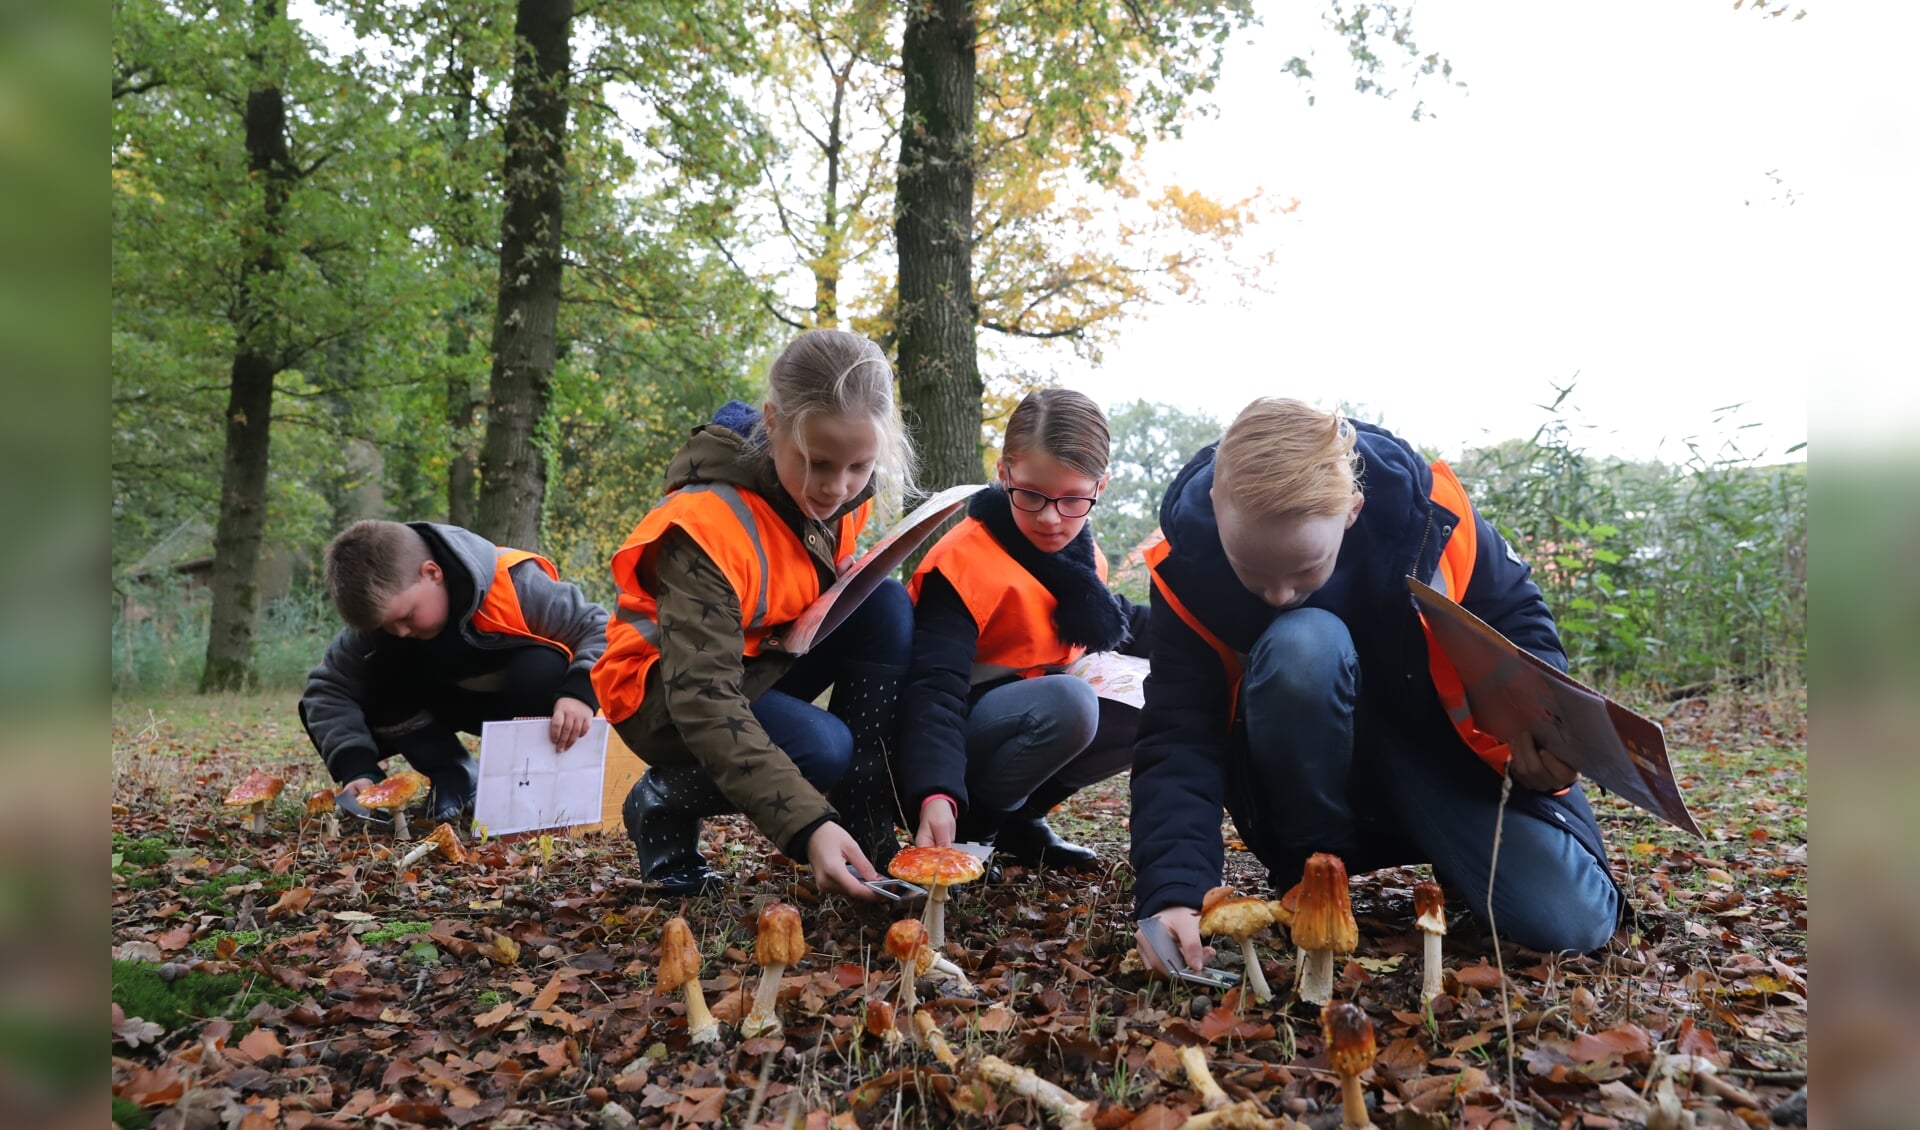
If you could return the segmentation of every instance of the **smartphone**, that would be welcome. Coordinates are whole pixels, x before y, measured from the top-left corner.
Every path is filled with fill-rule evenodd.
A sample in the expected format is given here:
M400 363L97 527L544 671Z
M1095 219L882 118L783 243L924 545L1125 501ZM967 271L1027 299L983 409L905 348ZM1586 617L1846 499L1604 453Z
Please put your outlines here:
M1174 979L1218 989L1232 988L1240 983L1240 976L1230 971L1210 969L1195 971L1188 968L1176 942L1163 922L1156 918L1148 918L1139 923L1140 933L1161 960Z
M881 878L876 880L860 880L868 887L888 900L897 902L928 895L926 889L907 881L895 878ZM848 869L858 877L857 871L849 864Z

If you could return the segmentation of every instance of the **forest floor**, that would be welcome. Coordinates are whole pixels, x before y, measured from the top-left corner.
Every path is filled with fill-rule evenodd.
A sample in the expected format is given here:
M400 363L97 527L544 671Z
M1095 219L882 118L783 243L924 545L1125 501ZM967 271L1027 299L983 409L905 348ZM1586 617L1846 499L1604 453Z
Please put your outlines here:
M1178 1048L1198 1044L1223 1088L1273 1125L1339 1126L1340 1094L1313 1008L1292 1000L1294 952L1269 934L1258 943L1278 999L1266 1007L1148 980L1131 957L1126 778L1083 792L1054 813L1054 826L1116 864L1088 878L1008 868L999 881L961 888L948 905L948 954L973 979L975 994L920 986L958 1063L889 1048L865 1029L866 1001L889 999L898 976L879 943L895 911L824 897L739 817L708 821L705 847L735 882L725 895L665 904L633 889L630 846L618 836L484 842L464 866L431 857L399 873L387 839L324 839L300 817L299 799L327 783L286 695L119 701L113 710L113 1096L118 1125L166 1127L525 1126L1041 1126L1035 1102L980 1080L981 1057L998 1056L1066 1089L1100 1130L1172 1130L1203 1106L1180 1066ZM1423 1009L1409 889L1425 869L1397 868L1354 877L1360 947L1338 972L1335 994L1371 1015L1380 1055L1361 1082L1374 1124L1385 1127L1761 1125L1806 1082L1808 1016L1806 694L1745 693L1653 706L1705 841L1694 840L1607 796L1594 802L1634 913L1600 954L1556 959L1492 941L1461 907L1449 906L1447 993ZM800 906L811 952L781 983L784 1037L741 1039L737 1026L761 973L750 961L757 908L775 898ZM704 953L704 992L725 1033L719 1046L689 1046L681 997L654 984L661 924L684 915ZM250 835L220 798L254 766L288 780L265 835ZM1257 859L1230 848L1226 881L1243 893L1275 897Z

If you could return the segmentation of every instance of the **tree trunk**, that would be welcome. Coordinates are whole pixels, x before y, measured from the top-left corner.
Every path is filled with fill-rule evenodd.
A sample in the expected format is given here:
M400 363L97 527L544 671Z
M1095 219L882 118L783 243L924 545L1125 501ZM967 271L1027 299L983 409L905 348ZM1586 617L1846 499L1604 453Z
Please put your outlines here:
M272 295L283 264L279 246L289 195L298 175L289 157L285 98L276 73L269 73L264 40L276 34L273 25L283 18L279 0L260 0L254 10L256 42L247 58L256 80L247 98L243 119L251 179L262 192L261 222L242 237L247 248L231 317L236 333L225 422L226 438L211 584L212 607L206 659L200 684L201 692L244 688L254 681L253 639L258 603L257 571L265 529L271 412L275 377L285 364L283 345L277 340L279 318Z
M982 386L977 366L971 268L972 239L975 24L971 0L920 0L909 7L902 50L905 96L895 222L898 257L898 357L902 407L916 437L923 486L931 491L980 479Z
M546 477L545 459L536 431L547 410L556 354L556 326L562 278L563 192L570 36L574 0L517 0L516 55L511 103L505 128L504 206L487 422L480 463L480 493L475 529L497 543L532 549L538 546Z
M478 293L455 302L447 315L447 344L448 370L446 415L451 455L448 472L448 523L469 528L475 524L478 480L475 432L481 403L463 361L471 351L474 317L483 304ZM474 67L458 59L460 44L456 41L447 75L452 102L456 158L470 140L473 101ZM478 243L472 212L474 193L456 177L448 233L456 254L464 258Z

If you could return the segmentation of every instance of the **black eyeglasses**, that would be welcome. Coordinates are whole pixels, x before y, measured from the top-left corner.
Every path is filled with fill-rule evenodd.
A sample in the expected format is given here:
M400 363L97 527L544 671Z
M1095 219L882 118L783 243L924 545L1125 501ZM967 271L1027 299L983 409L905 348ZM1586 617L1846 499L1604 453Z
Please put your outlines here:
M1053 496L1007 483L1006 488L1013 506L1023 512L1040 513L1051 503L1062 518L1077 518L1087 516L1098 500L1094 497L1078 496Z

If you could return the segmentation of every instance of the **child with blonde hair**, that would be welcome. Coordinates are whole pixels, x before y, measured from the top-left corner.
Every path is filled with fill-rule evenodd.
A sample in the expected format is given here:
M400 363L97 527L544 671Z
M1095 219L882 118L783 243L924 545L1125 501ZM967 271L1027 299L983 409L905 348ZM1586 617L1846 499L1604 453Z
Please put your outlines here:
M623 814L645 881L666 895L694 894L724 883L698 850L701 818L742 811L778 849L811 865L819 888L865 899L876 897L860 880L876 879L895 851L898 806L887 771L898 693L911 647L913 610L899 582L884 581L841 626L801 657L786 653L781 641L793 621L848 565L877 498L892 504L910 486L912 454L893 396L893 372L876 344L854 333L812 329L794 339L771 365L768 397L760 411L732 401L694 434L669 464L666 498L642 519L611 560L620 597L593 680L605 713L628 746L650 766L624 801ZM829 708L812 704L831 685Z
M907 586L916 603L913 661L902 705L903 756L895 762L903 800L920 844L985 841L1016 861L1082 869L1099 863L1094 852L1061 839L1045 821L1048 811L1072 793L1129 767L1138 710L1097 696L1088 682L1060 672L1088 649L1144 655L1145 606L1134 606L1106 586L1106 560L1094 542L1088 518L1107 482L1111 437L1099 406L1079 392L1050 388L1027 395L1009 419L996 486L973 496L967 518L941 539L923 560Z
M1150 550L1154 674L1147 684L1132 784L1136 917L1164 922L1194 968L1206 960L1196 924L1205 892L1221 881L1223 807L1280 892L1297 882L1308 854L1331 851L1354 872L1424 861L1485 920L1490 873L1495 874L1491 908L1502 936L1543 951L1591 951L1610 937L1622 905L1596 822L1569 766L1527 742L1510 748L1477 729L1450 667L1431 647L1404 580L1408 574L1437 587L1532 654L1564 671L1567 662L1554 624L1527 565L1475 509L1447 464L1427 461L1388 431L1284 398L1262 398L1241 411L1220 442L1196 454L1165 492L1159 517L1164 540ZM1513 781L1497 871L1491 857L1503 773Z

